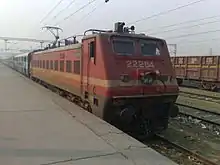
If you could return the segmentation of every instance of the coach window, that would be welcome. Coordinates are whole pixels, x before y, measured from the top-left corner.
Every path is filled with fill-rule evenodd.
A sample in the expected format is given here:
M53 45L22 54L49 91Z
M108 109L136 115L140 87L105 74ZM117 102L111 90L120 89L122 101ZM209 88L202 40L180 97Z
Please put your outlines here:
M72 62L68 60L67 62L66 60L66 72L67 72L71 73L72 71Z
M51 59L50 64L50 69L53 70L53 61Z
M56 71L58 71L58 61L56 59L55 63L55 67L54 65Z

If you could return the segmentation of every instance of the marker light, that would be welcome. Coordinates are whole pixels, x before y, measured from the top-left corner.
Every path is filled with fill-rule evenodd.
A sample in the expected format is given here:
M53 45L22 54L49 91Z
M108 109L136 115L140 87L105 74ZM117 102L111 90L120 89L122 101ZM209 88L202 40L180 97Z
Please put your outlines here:
M130 80L129 75L125 74L121 75L120 74L120 78L122 82L129 82Z

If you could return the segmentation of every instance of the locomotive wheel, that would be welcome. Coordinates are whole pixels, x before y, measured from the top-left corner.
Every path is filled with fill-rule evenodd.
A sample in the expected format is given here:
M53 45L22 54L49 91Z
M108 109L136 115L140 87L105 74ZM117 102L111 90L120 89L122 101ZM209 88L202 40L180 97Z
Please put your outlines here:
M151 126L151 124L150 120L146 120L146 118L144 121L144 118L140 126L140 127L142 131L141 130L141 135L139 137L140 140L144 140L148 139L152 137L153 133Z
M90 105L86 100L83 105L84 107L88 112L92 113L92 109Z
M154 135L151 122L150 120L142 118L143 117L140 117L136 119L136 121L135 119L133 123L131 123L132 127L134 127L134 133L130 133L134 135L138 140L143 141L149 139Z

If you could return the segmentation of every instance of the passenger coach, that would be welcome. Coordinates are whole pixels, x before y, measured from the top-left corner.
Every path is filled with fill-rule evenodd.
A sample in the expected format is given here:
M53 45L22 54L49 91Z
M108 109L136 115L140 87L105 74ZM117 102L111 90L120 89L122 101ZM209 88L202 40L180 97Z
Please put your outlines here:
M13 57L14 66L13 66L15 70L16 70L21 73L27 76L29 76L29 71L30 65L29 61L30 63L30 53L23 53L25 54L20 54Z

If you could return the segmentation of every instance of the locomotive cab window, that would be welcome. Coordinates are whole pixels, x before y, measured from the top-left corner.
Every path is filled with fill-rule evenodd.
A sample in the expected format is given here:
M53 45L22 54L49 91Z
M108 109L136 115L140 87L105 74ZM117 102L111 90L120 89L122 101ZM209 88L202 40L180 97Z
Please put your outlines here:
M114 52L118 54L118 55L122 55L126 56L133 55L135 51L134 44L134 42L133 41L119 40L113 40L113 48Z
M91 41L89 45L89 50L90 58L94 58L95 56L95 49L96 51L95 46L95 41Z
M157 41L145 40L141 40L140 43L141 50L141 54L144 56L159 56L160 54L160 49Z

